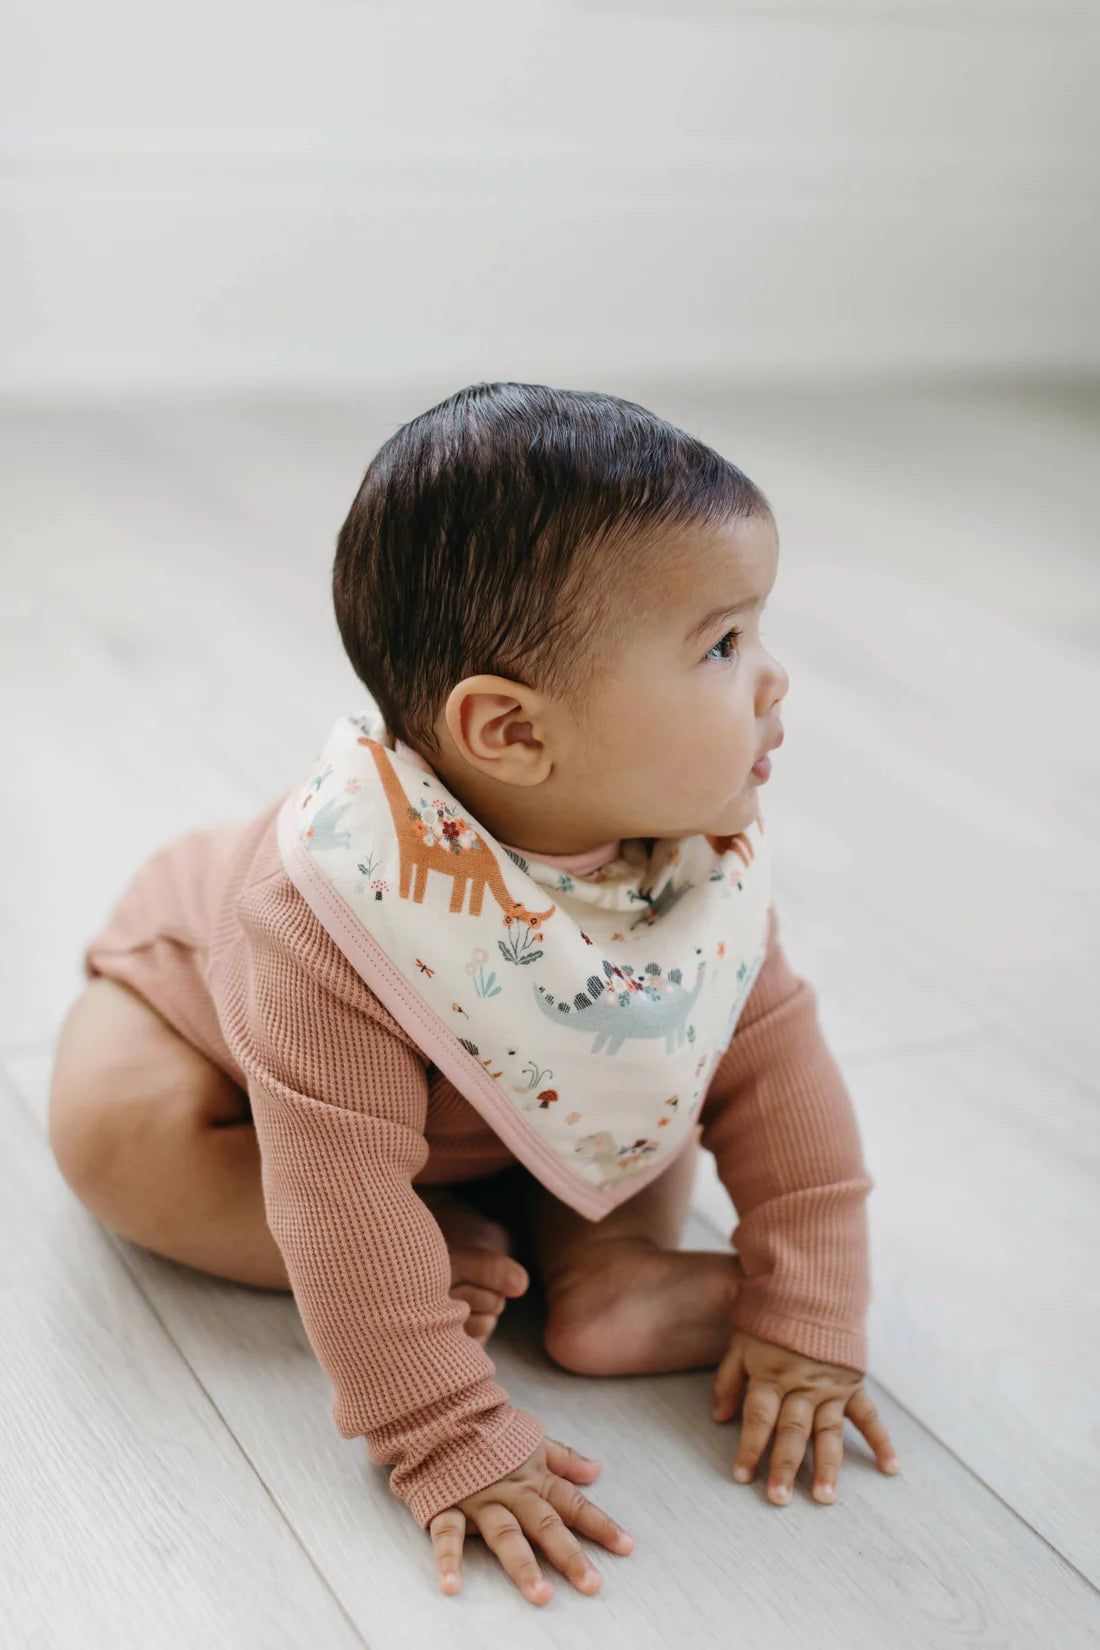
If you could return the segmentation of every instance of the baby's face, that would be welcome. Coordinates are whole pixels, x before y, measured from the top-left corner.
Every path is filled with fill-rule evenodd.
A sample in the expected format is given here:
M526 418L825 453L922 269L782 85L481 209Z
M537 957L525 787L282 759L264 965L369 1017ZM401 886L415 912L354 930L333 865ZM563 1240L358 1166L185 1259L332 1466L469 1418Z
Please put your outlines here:
M779 709L790 682L784 667L768 652L761 635L761 611L777 577L778 541L772 517L760 516L711 527L687 526L664 532L656 559L645 558L653 583L648 615L626 642L604 685L601 747L571 783L596 812L601 796L611 804L611 827L604 836L671 836L701 833L731 835L758 817L758 792L764 780L753 772L754 762L783 736Z
M616 615L623 634L595 660L587 701L592 726L582 730L566 705L496 676L471 677L454 689L438 726L445 753L435 768L497 840L533 853L576 853L616 839L736 834L758 817L759 778L751 769L762 752L783 737L779 707L789 685L786 669L766 650L760 633L761 611L777 575L778 541L773 520L766 515L707 527L689 523L652 536L629 561L640 580Z

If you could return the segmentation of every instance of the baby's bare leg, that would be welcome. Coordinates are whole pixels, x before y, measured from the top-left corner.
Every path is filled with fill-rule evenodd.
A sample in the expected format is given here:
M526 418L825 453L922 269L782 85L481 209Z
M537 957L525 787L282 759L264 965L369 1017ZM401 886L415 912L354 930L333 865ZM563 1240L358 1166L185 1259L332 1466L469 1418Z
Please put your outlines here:
M244 1093L224 1072L181 1036L141 996L119 982L96 975L70 1010L61 1030L51 1084L49 1126L51 1148L66 1179L86 1207L114 1232L160 1255L230 1281L283 1292L291 1289L285 1263L265 1218L259 1146ZM524 1271L509 1259L511 1239L504 1227L467 1208L446 1188L417 1188L442 1228L452 1262L452 1297L470 1305L465 1332L484 1343L490 1338L507 1296L523 1292Z
M69 1011L60 1033L51 1083L49 1122L50 1144L64 1176L84 1205L114 1232L160 1255L235 1282L284 1292L290 1288L284 1262L265 1217L258 1143L242 1090L217 1066L173 1029L143 998L119 982L96 975Z
M698 1159L700 1130L697 1124L692 1141L663 1175L598 1222L588 1221L534 1182L533 1236L548 1306L543 1342L550 1356L564 1367L585 1374L655 1373L715 1366L720 1360L734 1331L728 1313L740 1275L739 1262L731 1250L680 1250L678 1246L689 1207Z

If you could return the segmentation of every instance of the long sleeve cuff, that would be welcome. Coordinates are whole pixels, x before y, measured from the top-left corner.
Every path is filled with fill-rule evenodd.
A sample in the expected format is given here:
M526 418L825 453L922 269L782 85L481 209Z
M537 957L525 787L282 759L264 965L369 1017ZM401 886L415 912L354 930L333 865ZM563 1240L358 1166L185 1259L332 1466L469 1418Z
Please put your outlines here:
M421 1529L427 1530L434 1515L481 1489L500 1481L524 1462L546 1435L545 1423L508 1403L503 1403L491 1418L480 1414L476 1429L469 1433L449 1431L448 1438L417 1463L404 1463L391 1473L390 1488L406 1503ZM430 1413L423 1418L430 1424Z
M422 1136L404 1122L329 1104L297 1092L268 1074L265 1083L250 1075L249 1091L261 1146L266 1215L283 1257L306 1334L334 1386L333 1418L343 1438L365 1437L372 1463L391 1466L390 1487L425 1528L437 1511L505 1476L528 1457L545 1432L543 1423L511 1404L485 1348L464 1330L470 1307L450 1295L450 1263L446 1243L435 1218L410 1184L428 1152Z
M865 1321L871 1290L865 1201L874 1184L865 1167L854 1110L842 1074L821 1033L814 989L791 971L778 942L778 916L771 909L765 962L748 998L730 1044L716 1070L701 1115L703 1145L714 1154L719 1175L740 1217L732 1236L744 1276L729 1309L732 1325L815 1359L867 1371Z
M732 1326L819 1361L838 1364L866 1373L868 1352L864 1321L865 1297L862 1285L865 1238L864 1205L871 1181L864 1177L791 1194L760 1210L735 1231L743 1277L729 1309Z

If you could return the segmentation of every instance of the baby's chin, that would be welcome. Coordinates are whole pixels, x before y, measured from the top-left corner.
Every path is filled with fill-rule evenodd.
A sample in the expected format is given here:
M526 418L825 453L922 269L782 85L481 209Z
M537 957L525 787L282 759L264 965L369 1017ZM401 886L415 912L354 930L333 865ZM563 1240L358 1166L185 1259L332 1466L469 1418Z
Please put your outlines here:
M666 830L652 839L692 835L730 836L746 829L759 818L758 790L756 786L750 784L745 791L729 799L709 821L678 832Z
M731 799L720 812L712 825L708 826L704 834L715 835L729 835L745 829L759 817L757 789L751 786L745 791Z

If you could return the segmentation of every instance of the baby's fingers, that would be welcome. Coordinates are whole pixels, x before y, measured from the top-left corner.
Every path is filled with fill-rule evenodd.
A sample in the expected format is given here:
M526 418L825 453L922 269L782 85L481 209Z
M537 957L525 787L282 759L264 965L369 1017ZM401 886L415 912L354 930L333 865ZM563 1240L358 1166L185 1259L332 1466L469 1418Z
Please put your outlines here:
M441 1590L448 1593L457 1593L461 1587L461 1562L466 1523L466 1516L459 1508L453 1507L437 1514L430 1522L429 1529L435 1553L437 1579Z
M790 1499L795 1477L802 1463L810 1435L815 1413L813 1400L806 1394L788 1393L783 1400L776 1426L769 1476L768 1494L773 1503L786 1504Z
M724 1421L730 1419L735 1411L744 1376L741 1345L735 1340L727 1351L717 1369L714 1381L712 1415L715 1421Z
M633 1537L605 1512L593 1503L573 1483L552 1475L542 1490L543 1499L551 1505L565 1524L612 1550L626 1554L632 1550L634 1543Z
M839 1398L825 1401L818 1406L815 1416L813 1445L814 1465L813 1498L819 1502L828 1503L835 1501L837 1481L843 1460L844 1416L844 1400Z
M900 1469L888 1432L864 1387L860 1386L850 1399L846 1408L846 1413L866 1439L873 1451L880 1468L887 1473L898 1473Z
M517 1587L535 1604L545 1604L553 1594L554 1589L541 1570L519 1520L510 1507L498 1502L487 1502L477 1513L477 1525L486 1544L494 1553Z
M776 1385L758 1378L750 1381L743 1408L741 1435L733 1469L733 1477L739 1482L746 1483L750 1481L770 1437L782 1404L782 1394Z
M543 1439L546 1465L552 1472L575 1483L588 1483L594 1480L602 1469L599 1461L584 1456L569 1446L547 1436Z

